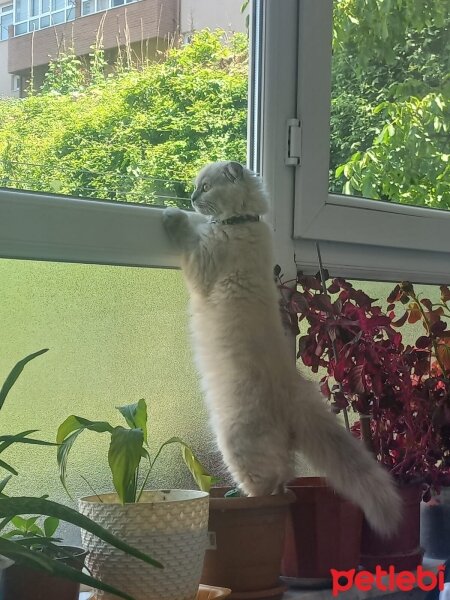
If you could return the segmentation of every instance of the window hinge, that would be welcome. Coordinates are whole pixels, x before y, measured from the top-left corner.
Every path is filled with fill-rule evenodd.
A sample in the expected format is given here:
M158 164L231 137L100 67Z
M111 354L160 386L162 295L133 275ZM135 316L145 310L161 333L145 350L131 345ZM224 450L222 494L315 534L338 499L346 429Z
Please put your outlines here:
M299 119L290 119L287 121L286 134L286 149L285 164L287 165L296 166L300 164L301 154L301 125Z

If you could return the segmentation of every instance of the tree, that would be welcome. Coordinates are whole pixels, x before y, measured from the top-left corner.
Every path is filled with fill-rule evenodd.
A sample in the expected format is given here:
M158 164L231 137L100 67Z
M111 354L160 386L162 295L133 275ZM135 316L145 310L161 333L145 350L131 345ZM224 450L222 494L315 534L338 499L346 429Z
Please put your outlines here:
M190 206L187 198L195 174L206 162L229 158L245 162L246 150L246 133L248 52L246 35L237 34L229 36L222 31L202 31L195 34L189 44L171 49L157 62L108 77L100 82L98 77L80 81L74 76L75 61L59 59L58 68L51 69L42 92L14 104L15 117L0 124L0 180L5 185L39 191L50 191L78 196L161 204L176 204L183 207ZM70 78L60 71L67 63L70 67ZM78 90L73 86L74 81L79 81Z
M340 0L335 4L333 52L332 146L330 170L331 191L358 194L372 198L446 209L450 208L448 157L448 142L450 86L448 75L450 62L448 28L450 23L448 3L430 0Z

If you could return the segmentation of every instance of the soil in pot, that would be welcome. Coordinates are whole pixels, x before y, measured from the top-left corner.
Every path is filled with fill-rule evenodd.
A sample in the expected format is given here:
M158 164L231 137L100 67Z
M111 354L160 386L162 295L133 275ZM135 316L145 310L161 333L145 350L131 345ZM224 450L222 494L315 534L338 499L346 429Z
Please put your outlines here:
M224 587L232 589L231 599L235 600L280 598L285 588L280 583L279 577L288 507L294 498L291 492L278 495L255 497L223 497L230 488L214 488L211 490L209 523L210 547L206 552L201 582L205 584Z
M423 551L420 546L420 507L423 491L423 484L400 485L398 489L403 502L402 511L402 518L398 531L390 538L381 537L373 531L364 519L363 524L361 550L361 563L364 568L373 572L378 564L383 570L393 565L396 571L409 570L414 570L422 563Z
M358 567L360 557L362 513L358 507L338 494L329 486L324 478L314 477L301 477L290 482L288 488L296 495L296 501L290 507L282 566L282 574L292 584L305 586L326 584L331 580L330 569L347 570Z
M7 600L78 600L80 588L80 584L57 577L45 572L39 571L19 565L14 564L5 570L1 579L0 592L0 598ZM66 546L62 547L67 555L55 558L68 565L81 571L84 565L85 558L87 553L81 548Z
M447 560L450 555L450 488L444 486L439 494L434 494L429 502L421 502L420 533L420 542L425 552L427 558Z

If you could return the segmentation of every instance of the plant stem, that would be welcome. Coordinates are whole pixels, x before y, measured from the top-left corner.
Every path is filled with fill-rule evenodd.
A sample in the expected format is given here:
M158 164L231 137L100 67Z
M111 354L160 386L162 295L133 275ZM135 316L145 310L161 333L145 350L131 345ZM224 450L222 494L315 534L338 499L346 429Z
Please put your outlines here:
M419 299L413 290L409 294L413 299L422 316L424 322L426 326L426 330L429 336L432 335L431 329L431 325L421 304ZM432 344L434 352L435 357L441 369L443 377L448 380L446 373L446 368L439 356L438 349L438 345L435 339L432 337Z
M322 286L322 291L329 299L329 295L326 287L326 283L322 260L319 243L316 241L316 249L318 257L320 277ZM345 406L343 409L345 426L348 431L350 431L349 421L348 416L348 410ZM338 355L336 347L335 341L329 336L335 361L338 362ZM340 382L337 383L339 387L339 391L343 393L342 387ZM370 428L369 433L370 435Z

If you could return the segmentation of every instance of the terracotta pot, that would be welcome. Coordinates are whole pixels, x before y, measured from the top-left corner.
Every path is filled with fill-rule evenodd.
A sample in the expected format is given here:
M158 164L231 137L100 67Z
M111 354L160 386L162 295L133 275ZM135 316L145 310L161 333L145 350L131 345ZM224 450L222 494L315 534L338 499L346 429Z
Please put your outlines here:
M402 518L399 528L395 535L387 539L379 536L373 531L364 519L363 524L361 551L361 563L366 570L374 570L378 564L384 569L393 565L397 571L404 570L414 570L422 563L423 551L420 546L420 507L423 491L422 484L402 485L398 488L403 501Z
M258 497L237 497L223 498L224 494L230 488L215 488L211 490L209 524L210 548L206 552L201 582L205 584L226 587L232 590L231 598L235 600L274 598L280 598L285 588L280 583L279 577L288 507L294 500L293 494L289 492L284 494Z
M450 488L444 486L439 494L434 494L429 502L421 502L421 511L420 542L424 549L426 558L447 560L450 555Z
M330 580L330 569L347 570L358 567L360 556L362 513L360 509L330 488L324 478L314 477L303 477L290 482L288 488L296 495L296 502L291 505L282 565L282 574L286 577L298 580L305 579Z
M2 575L0 598L15 600L78 600L80 588L80 584L57 577L45 572L38 571L19 565L14 564L5 570ZM81 571L84 565L85 558L87 553L83 549L68 546L63 548L67 549L70 554L70 558L58 558L56 559L72 567L77 568Z

